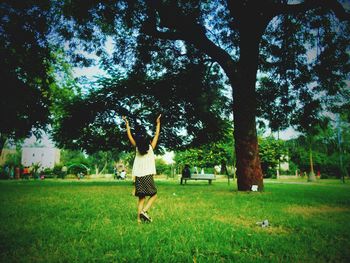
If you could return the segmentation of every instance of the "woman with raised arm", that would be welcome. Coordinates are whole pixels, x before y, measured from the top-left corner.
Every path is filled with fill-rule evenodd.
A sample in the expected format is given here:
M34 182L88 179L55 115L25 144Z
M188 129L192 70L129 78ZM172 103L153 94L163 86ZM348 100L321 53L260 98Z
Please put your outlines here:
M140 129L136 132L134 138L131 132L128 120L124 115L123 120L125 121L127 134L131 144L136 148L136 154L133 165L132 174L135 178L135 194L138 198L137 220L140 224L141 219L148 222L152 222L151 218L148 214L148 212L157 197L157 190L154 181L153 175L157 174L156 173L155 160L155 156L153 150L156 147L159 136L160 130L160 120L161 116L160 114L156 120L156 130L155 135L151 141L148 137L146 132ZM145 201L147 196L150 196L146 204Z

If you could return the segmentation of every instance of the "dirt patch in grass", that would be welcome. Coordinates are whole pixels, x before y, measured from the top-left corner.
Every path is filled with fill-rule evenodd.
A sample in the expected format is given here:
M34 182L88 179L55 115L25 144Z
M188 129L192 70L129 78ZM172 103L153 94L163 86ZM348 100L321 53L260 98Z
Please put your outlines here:
M267 227L262 227L258 224L257 223L258 221L254 218L246 218L241 216L235 217L215 216L213 219L220 222L227 224L233 225L235 227L239 227L248 228L255 231L278 235L283 234L288 234L291 232L285 228L281 226L277 226L270 223L271 224Z
M318 214L333 213L350 212L350 208L340 207L335 207L323 205L321 206L290 206L286 208L286 210L288 213L297 214L308 217L311 216L317 215Z
M237 217L230 217L218 215L213 218L216 221L223 222L221 223L229 224L237 226L248 227L253 226L251 225L255 224L251 218L249 219L239 216Z

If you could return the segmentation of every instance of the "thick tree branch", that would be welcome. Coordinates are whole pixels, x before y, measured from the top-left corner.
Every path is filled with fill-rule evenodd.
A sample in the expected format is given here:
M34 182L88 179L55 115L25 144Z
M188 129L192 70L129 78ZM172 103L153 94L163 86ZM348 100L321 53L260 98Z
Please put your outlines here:
M209 40L205 33L205 28L197 23L192 19L187 19L180 17L177 19L182 20L181 24L175 21L171 28L169 19L166 24L169 28L165 31L158 30L156 20L156 11L154 8L150 7L148 11L148 19L143 27L143 32L156 38L167 40L182 40L194 45L197 48L208 55L214 60L217 61L229 77L233 79L237 68L236 63L228 53L224 50Z
M346 21L350 21L350 13L346 12L343 6L336 0L307 0L303 2L303 3L291 5L292 4L278 4L274 5L273 11L274 15L289 14L296 14L305 12L309 10L318 9L316 8L321 8L327 11L333 11L336 16L337 16L339 20Z

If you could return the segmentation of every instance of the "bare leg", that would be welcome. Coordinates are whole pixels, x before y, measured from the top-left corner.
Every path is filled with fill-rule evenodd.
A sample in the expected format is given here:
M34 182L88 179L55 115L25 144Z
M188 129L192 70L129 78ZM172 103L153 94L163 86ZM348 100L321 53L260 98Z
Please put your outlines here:
M138 202L138 206L137 221L140 222L141 222L140 215L141 211L142 212L145 200L145 197L139 197Z
M144 207L143 211L147 212L151 207L153 203L157 198L157 194L154 195L148 199L148 201L145 207Z

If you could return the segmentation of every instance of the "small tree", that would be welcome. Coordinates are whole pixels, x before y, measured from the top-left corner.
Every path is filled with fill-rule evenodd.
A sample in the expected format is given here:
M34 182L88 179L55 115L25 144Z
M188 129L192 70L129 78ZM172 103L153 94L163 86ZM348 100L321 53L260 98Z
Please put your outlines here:
M157 158L156 161L156 170L158 175L159 175L163 174L168 176L171 175L171 166L167 164L166 163L163 159L159 158Z
M21 151L17 151L15 153L9 154L6 156L5 166L6 165L14 167L22 165L21 164Z
M280 168L278 166L281 161L286 161L287 155L288 155L287 150L283 141L270 136L271 137L263 138L259 138L260 156L262 164L262 168L264 175L264 177L271 177L275 174L276 170Z
M232 153L233 153L233 142L231 143L217 142L219 143L212 143L203 145L203 146L182 151L177 151L175 155L175 161L178 166L183 167L187 164L191 166L206 168L213 167L216 165L221 165L222 170L226 173L227 171L225 168L227 164L233 164L234 157Z

